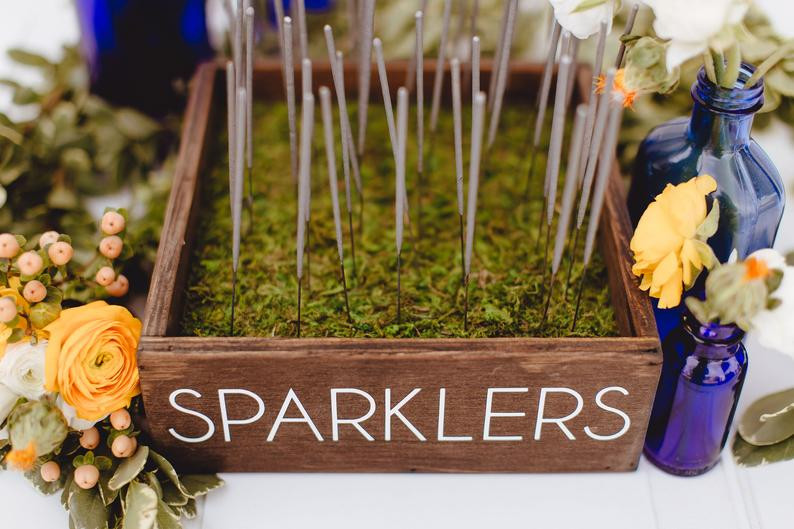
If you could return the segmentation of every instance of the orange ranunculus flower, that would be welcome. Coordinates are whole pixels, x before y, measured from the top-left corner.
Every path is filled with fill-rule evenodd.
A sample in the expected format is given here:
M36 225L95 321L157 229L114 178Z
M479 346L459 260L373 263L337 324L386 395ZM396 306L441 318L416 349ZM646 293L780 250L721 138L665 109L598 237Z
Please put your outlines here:
M637 226L630 245L635 261L631 271L641 278L640 289L649 291L650 297L659 298L659 308L671 308L679 305L683 291L692 287L703 268L711 269L718 261L705 241L716 232L719 209L716 199L707 223L707 207L706 196L715 191L717 187L716 181L709 175L701 175L679 185L668 184L665 188L646 209Z
M13 297L18 307L21 306L26 312L29 311L29 304L19 292L20 280L16 277L11 277L10 282L11 288L0 288L0 298L7 297ZM14 328L27 329L27 319L20 317L15 327L10 327L0 321L0 359L4 356L7 345Z
M79 417L88 420L98 420L118 409L128 406L132 397L140 393L136 354L142 326L140 321L132 316L126 308L98 301L80 307L64 310L59 318L45 328L49 335L45 364L45 386L48 391L59 391L65 402L74 407Z

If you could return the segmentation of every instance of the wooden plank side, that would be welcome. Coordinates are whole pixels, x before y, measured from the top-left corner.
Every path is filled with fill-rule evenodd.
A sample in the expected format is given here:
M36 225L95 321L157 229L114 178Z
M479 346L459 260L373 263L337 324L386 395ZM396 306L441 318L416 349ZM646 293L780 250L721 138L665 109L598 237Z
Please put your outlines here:
M653 339L577 340L308 340L144 338L139 357L145 404L155 444L177 462L210 471L338 471L375 472L410 471L453 472L622 471L635 469L641 449L652 395L656 385L660 359ZM283 422L274 433L274 424L291 389L323 440L318 440L307 422ZM398 410L426 440L422 441L395 413L387 422L386 398L393 408L418 387L419 391ZM564 422L573 440L554 422L545 423L536 431L539 414L545 419L575 415ZM302 418L302 411L295 400L287 404L283 417ZM615 435L624 428L623 412L631 421L624 433L613 440L597 440L590 437ZM363 417L359 429L343 420ZM335 440L333 416L341 419ZM444 436L464 436L472 439L444 440ZM255 421L259 407L258 398L265 410ZM491 418L486 420L489 390ZM546 347L556 341L557 349ZM577 412L577 395L582 409Z
M143 335L164 335L173 328L172 321L179 305L187 267L189 245L192 238L192 225L196 215L193 207L198 195L199 175L204 156L210 117L216 71L215 63L204 63L199 66L191 82L191 89L184 120L181 141L154 269L149 287L143 326Z

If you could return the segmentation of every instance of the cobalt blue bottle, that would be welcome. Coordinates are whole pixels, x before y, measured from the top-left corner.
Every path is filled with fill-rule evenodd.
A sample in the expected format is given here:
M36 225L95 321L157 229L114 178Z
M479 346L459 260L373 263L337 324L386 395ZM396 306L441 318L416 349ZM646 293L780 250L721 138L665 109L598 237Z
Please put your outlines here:
M685 308L680 325L668 334L662 344L664 356L662 374L655 398L644 448L645 457L664 470L677 475L690 476L701 474L712 468L718 461L728 435L748 367L747 353L741 341L744 332L735 325L702 324Z
M717 180L718 188L715 194L720 204L720 220L717 233L708 241L720 262L726 262L735 249L740 260L755 250L772 246L782 215L785 200L784 188L777 170L767 155L750 135L754 114L763 106L763 80L745 90L744 83L754 71L752 66L743 63L738 80L733 89L721 88L709 81L702 67L690 91L694 102L691 117L672 120L653 129L641 144L634 164L628 202L632 222L635 227L647 206L668 184L679 184L701 174L709 174ZM683 304L675 309L659 309L654 306L658 331L662 340L680 323ZM702 295L702 278L689 294Z

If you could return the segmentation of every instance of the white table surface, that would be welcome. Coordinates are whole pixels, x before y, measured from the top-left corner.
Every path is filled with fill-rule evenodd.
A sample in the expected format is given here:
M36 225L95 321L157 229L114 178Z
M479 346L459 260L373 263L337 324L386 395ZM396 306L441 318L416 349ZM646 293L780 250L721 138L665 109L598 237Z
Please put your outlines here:
M199 504L199 517L185 524L186 529L218 529L338 527L530 527L564 529L696 529L790 529L794 524L794 461L749 469L735 467L727 450L720 464L710 472L697 478L679 478L662 473L643 458L636 473L611 474L479 475L287 474L224 474L227 485ZM0 51L12 45L25 45L56 57L61 42L73 42L77 35L69 0L38 0L29 3L16 0L0 0L0 10L6 23L0 35ZM56 497L42 497L16 472L0 472L0 529L54 529L67 527L66 516ZM738 412L757 398L771 392L794 386L794 359L760 347L751 336L747 341L751 363ZM783 174L787 187L789 204L794 204L794 133L779 125L756 135ZM794 207L789 207L785 215L777 245L781 250L794 250ZM4 57L0 57L0 77L26 73L13 70ZM794 11L794 7L775 0L763 0L785 10ZM0 110L8 105L0 91ZM794 21L794 13L782 19Z

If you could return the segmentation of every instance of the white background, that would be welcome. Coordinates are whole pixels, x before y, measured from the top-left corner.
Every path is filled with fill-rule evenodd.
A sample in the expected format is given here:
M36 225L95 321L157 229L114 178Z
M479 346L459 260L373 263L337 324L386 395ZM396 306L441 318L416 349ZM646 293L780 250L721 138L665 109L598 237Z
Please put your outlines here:
M790 529L794 524L794 461L751 469L736 468L726 451L719 466L698 478L676 478L660 472L643 459L637 472L620 474L474 475L226 474L227 487L213 493L200 506L200 517L185 526L192 529L298 528L313 527L523 527L587 529L638 529L739 528ZM75 42L79 36L69 0L0 0L3 28L0 32L0 52L13 45L34 49L56 59L62 42ZM0 472L0 529L66 529L67 518L56 497L42 497L19 475L12 472ZM764 394L794 386L794 359L761 348L751 336L747 342L752 363L740 405L740 409ZM781 171L787 187L789 204L794 203L794 133L779 124L755 135ZM784 0L765 0L757 2L776 11L775 21L790 38L794 33L794 5ZM780 250L794 250L794 213L788 208L776 244ZM24 69L16 68L0 53L0 77L13 76L20 80L35 81ZM0 110L8 110L8 93L0 91Z

